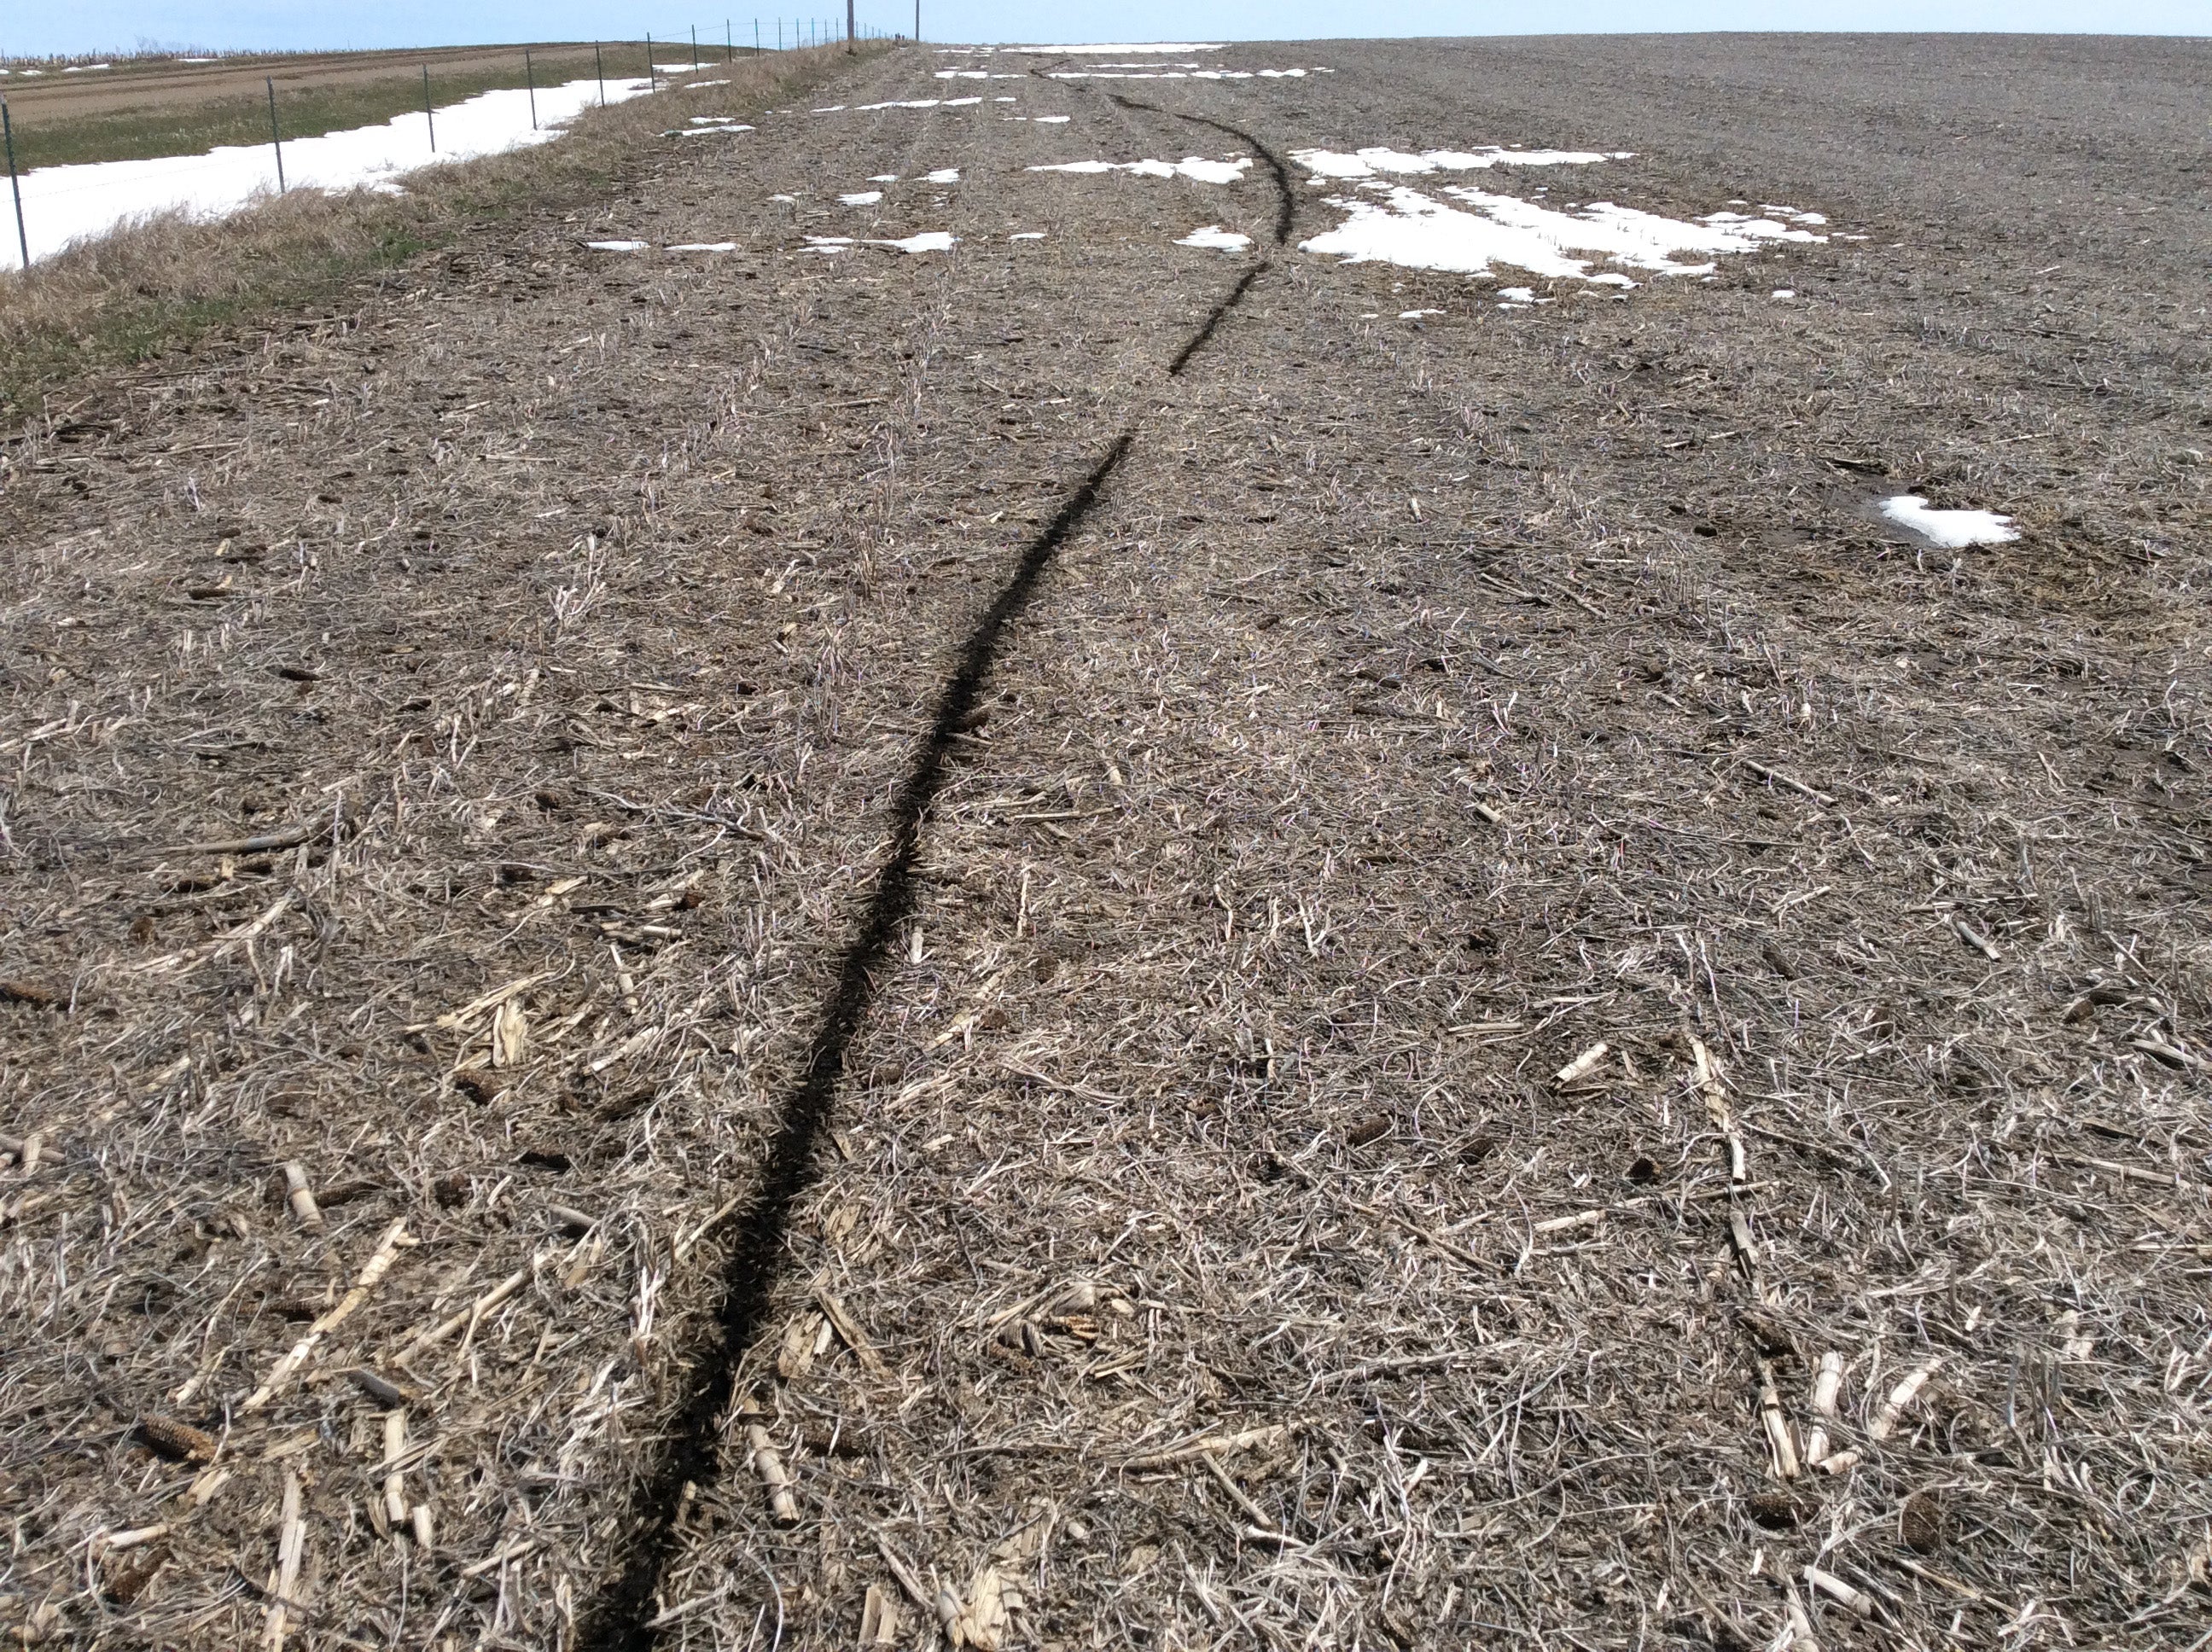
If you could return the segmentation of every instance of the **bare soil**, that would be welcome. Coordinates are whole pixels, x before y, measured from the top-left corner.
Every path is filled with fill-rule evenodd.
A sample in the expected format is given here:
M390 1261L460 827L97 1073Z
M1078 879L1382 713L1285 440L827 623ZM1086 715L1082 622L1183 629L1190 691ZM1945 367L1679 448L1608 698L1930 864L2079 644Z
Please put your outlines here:
M0 1607L27 1641L92 1645L1823 1646L2189 1646L2208 1606L2207 1206L2206 462L2201 42L1717 37L1237 46L1222 67L1333 67L1303 81L937 81L938 53L896 52L739 139L666 140L599 210L501 224L317 313L118 379L4 449L0 975ZM1485 282L1298 253L1337 217L1291 168L1289 244L1267 167L1235 186L1023 169L1244 149L1266 149L1559 144L1637 158L1485 185L1679 212L1786 201L1850 235L1618 294L1560 282L1509 311ZM1939 553L1885 525L1875 502L1904 491L2014 515L2017 543ZM962 238L950 255L805 244L937 229ZM730 254L591 252L611 239L738 243ZM1210 222L1252 234L1249 255L1172 246ZM815 114L811 106L952 95L975 106Z

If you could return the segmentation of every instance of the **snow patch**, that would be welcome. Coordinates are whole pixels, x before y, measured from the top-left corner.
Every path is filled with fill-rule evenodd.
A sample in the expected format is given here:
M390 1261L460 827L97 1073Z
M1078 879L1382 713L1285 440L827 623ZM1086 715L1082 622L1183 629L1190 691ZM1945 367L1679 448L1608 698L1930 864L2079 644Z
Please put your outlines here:
M591 250L614 252L632 252L645 250L651 245L647 241L631 240L610 240L587 242L586 246Z
M1881 512L1887 519L1918 534L1940 548L1956 549L2014 542L2020 538L2009 516L1969 509L1941 510L1929 508L1924 496L1905 494L1882 501Z
M266 143L223 147L198 155L40 167L23 174L19 181L31 258L33 261L149 215L174 210L203 222L227 217L277 186L274 158ZM527 88L490 91L434 111L438 149L431 152L423 116L417 110L379 125L284 142L283 169L290 188L334 191L365 186L391 193L397 176L417 168L465 161L559 139L567 122L599 101L596 76L538 89L540 130L532 130ZM647 81L608 81L609 103L648 94Z
M876 104L854 106L854 112L875 112L890 109L923 109L939 107L960 107L978 105L982 100L979 95L944 100L925 99L886 101ZM818 113L841 112L846 106L832 106L813 112Z
M1409 267L1480 275L1501 264L1550 279L1599 279L1616 287L1627 279L1615 271L1593 272L1592 264L1602 261L1632 269L1672 276L1711 274L1712 255L1751 252L1782 227L1747 222L1725 224L1679 221L1601 200L1567 213L1524 199L1453 185L1442 191L1471 211L1448 204L1407 186L1367 183L1360 187L1382 199L1328 196L1327 202L1348 214L1340 227L1301 244L1304 251L1340 256L1348 262L1385 261Z
M666 249L672 252L684 252L726 253L736 250L737 243L726 241L713 243L691 243L672 244Z
M1226 185L1241 180L1254 163L1248 156L1218 161L1198 157L1188 157L1176 164L1150 159L1126 163L1091 161L1028 167L1025 170L1034 173L1060 173L1095 175L1120 171L1148 177L1166 178L1182 176L1195 181Z
M1155 56L1200 52L1217 52L1225 48L1225 43L1151 43L1144 44L1097 44L1009 46L998 49L1011 52L1037 55L1105 56Z
M1203 227L1176 240L1176 245L1189 247L1235 252L1242 250L1252 245L1249 235L1227 230L1218 224Z
M810 250L832 253L856 246L880 246L907 253L948 251L958 240L948 232L924 232L902 239L875 239L858 240L848 237L805 237Z
M1488 146L1475 151L1432 150L1416 155L1382 147L1367 148L1348 154L1322 149L1293 150L1291 158L1316 178L1361 179L1383 173L1411 175L1444 171L1480 170L1501 166L1590 165L1611 159L1633 159L1632 152L1607 153L1559 150L1530 150Z
M936 185L951 185L960 181L961 175L957 167L948 167L925 173L921 181Z
M874 204L883 200L883 191L868 191L843 194L839 197L840 203L848 206L858 207Z

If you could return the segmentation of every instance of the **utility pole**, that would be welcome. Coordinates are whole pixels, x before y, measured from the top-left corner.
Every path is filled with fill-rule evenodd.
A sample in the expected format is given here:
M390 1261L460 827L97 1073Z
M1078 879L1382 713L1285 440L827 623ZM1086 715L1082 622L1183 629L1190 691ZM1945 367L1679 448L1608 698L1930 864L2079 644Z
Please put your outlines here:
M847 0L847 41L849 52L856 49L855 0Z
M595 41L594 49L600 105L603 108L606 103L603 55L599 43Z

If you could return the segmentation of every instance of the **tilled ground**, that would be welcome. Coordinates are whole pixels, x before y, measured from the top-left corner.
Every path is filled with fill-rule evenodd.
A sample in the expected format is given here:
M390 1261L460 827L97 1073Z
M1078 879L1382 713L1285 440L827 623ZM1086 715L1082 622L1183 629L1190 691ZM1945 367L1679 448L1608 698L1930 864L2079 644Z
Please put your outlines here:
M2203 564L2208 398L2191 44L1748 40L1237 46L1209 64L1334 69L1299 80L1043 80L1036 60L898 53L742 138L670 145L601 216L502 232L325 316L121 386L7 449L0 512L9 560L0 1132L0 1509L14 1524L0 1600L27 1638L117 1644L1245 1645L2188 1645L2207 1606L2207 1109ZM1291 166L1289 246L1267 166L1231 185L1025 166L1387 144L1636 150L1590 174L1484 174L1482 186L1692 214L1770 200L1825 212L1840 238L1618 294L1559 282L1510 311L1486 282L1297 253L1340 217ZM2013 513L2017 543L1936 552L1882 525L1874 501L1902 491ZM951 252L806 249L805 234L892 239L944 229ZM1172 245L1208 222L1252 234L1243 254Z

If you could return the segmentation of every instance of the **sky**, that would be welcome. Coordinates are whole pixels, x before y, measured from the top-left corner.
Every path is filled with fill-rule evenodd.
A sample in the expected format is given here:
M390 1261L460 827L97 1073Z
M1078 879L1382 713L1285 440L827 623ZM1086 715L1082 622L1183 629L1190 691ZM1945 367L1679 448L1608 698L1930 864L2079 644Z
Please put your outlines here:
M1971 31L2205 34L2212 30L2207 0L1398 0L1398 3L1321 3L1319 0L1083 0L1048 7L993 0L922 0L925 39L965 42L1286 39L1384 36L1732 30ZM695 23L702 39L720 37L728 0L711 15L692 15L701 0L388 0L372 6L329 0L66 0L58 5L15 0L0 9L0 56L122 52L138 45L231 49L339 49L599 38L685 38ZM857 0L860 21L887 32L913 29L911 0ZM842 0L786 0L794 16L842 17ZM733 19L739 35L750 35L750 15Z

